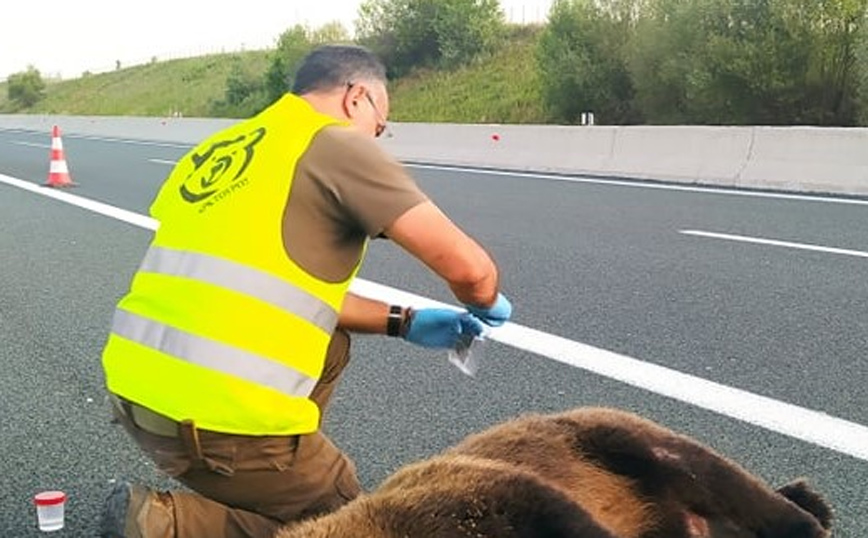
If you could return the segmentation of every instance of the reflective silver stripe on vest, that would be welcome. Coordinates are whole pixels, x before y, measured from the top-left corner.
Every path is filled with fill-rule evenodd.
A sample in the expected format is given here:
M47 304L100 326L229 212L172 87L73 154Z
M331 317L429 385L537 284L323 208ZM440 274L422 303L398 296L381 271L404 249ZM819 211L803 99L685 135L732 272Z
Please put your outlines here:
M139 271L190 278L242 293L270 304L310 322L328 334L332 333L337 323L338 313L328 304L304 290L265 272L228 260L209 255L158 247L151 247L146 254Z
M122 337L179 359L263 386L269 387L289 396L306 397L311 394L317 380L287 366L266 358L213 340L188 333L124 310L117 309L114 314L112 332Z

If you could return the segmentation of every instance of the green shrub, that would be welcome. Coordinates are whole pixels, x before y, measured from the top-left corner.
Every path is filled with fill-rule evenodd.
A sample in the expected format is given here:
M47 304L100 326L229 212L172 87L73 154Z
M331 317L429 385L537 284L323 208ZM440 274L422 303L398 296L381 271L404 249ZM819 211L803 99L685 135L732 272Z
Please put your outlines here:
M356 23L359 43L368 47L384 60L391 78L402 76L417 68L443 68L450 69L465 65L481 55L493 52L501 42L505 25L504 17L497 0L366 0L359 9L359 18Z
M597 123L618 124L639 122L641 117L633 102L634 90L626 59L635 21L637 1L630 0L599 2L592 0L556 0L548 17L549 21L540 39L537 54L543 100L550 115L556 122L575 123L583 112L594 112Z
M33 106L45 97L45 84L39 71L34 66L29 66L26 71L13 74L7 78L7 91L8 99L20 108L28 108Z

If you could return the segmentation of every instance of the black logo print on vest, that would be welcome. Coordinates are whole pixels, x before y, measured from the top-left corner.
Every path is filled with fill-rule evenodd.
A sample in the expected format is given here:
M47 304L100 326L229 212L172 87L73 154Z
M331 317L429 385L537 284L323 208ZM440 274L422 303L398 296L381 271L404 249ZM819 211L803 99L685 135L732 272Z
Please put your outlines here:
M240 178L254 156L254 148L266 134L266 129L262 127L234 139L215 142L208 150L201 154L196 153L191 156L195 168L187 177L179 189L184 200L190 203L198 203L229 187Z

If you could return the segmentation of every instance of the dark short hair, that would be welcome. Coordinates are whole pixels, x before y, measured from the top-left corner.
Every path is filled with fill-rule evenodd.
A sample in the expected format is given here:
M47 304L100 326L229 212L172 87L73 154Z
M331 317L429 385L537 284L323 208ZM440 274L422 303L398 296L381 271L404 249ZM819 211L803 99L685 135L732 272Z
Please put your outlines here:
M372 80L386 83L386 70L381 61L369 50L361 46L347 45L324 45L314 49L304 58L295 74L292 90L293 94L300 95L316 91L328 91L359 80Z

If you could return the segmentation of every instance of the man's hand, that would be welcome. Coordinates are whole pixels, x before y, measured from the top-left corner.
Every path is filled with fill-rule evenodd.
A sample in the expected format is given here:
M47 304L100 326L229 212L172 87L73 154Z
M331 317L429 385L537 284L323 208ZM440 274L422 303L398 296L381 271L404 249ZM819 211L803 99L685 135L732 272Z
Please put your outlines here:
M491 307L485 308L467 305L468 311L475 316L488 325L495 327L500 326L510 319L512 312L512 307L510 302L499 292L495 302Z
M482 334L484 327L481 321L469 313L445 309L430 308L412 311L408 329L402 337L407 341L423 347L449 349L455 348L459 340L468 338L468 335L477 336Z

